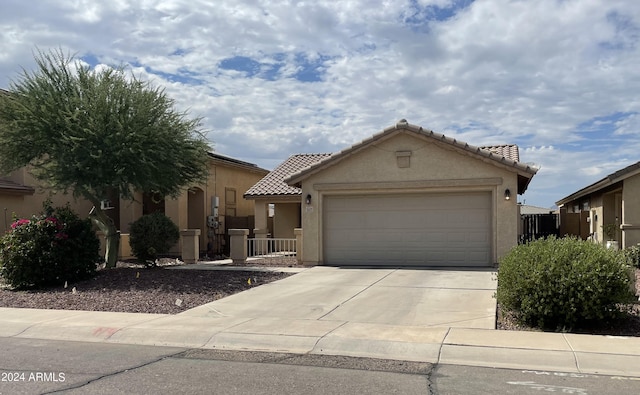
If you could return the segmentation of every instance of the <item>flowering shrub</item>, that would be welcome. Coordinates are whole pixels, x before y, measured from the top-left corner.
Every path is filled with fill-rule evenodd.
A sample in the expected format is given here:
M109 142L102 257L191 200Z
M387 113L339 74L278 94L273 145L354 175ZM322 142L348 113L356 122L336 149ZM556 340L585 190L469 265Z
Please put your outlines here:
M11 229L0 238L0 275L12 286L16 288L39 287L77 281L91 276L95 271L99 256L99 242L88 220L81 220L68 206L54 209L45 204L45 212L29 219L18 219L11 225Z

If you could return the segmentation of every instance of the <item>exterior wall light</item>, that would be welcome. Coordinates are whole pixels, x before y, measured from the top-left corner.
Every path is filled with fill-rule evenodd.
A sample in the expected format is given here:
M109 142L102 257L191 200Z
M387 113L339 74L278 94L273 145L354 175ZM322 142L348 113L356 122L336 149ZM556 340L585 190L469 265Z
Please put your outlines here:
M510 200L511 197L511 193L509 189L506 189L504 193L504 196L505 200Z
M307 205L310 205L311 204L312 198L310 194L307 194L305 201Z

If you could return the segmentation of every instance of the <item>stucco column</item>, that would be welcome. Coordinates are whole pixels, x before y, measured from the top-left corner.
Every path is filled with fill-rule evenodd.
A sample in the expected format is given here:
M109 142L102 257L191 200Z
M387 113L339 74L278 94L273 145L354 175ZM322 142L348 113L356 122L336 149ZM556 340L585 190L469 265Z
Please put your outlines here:
M294 233L296 241L296 260L298 264L302 264L303 260L303 229L301 228L294 228Z
M177 199L167 198L165 200L165 215L171 219L178 227L180 229L188 229L188 199L187 194L183 192ZM177 254L181 253L182 247L182 237L177 244L170 249L170 253Z
M176 199L167 198L165 201L165 215L169 217L180 229L188 229L188 199L186 193L183 193Z
M268 215L268 202L265 200L255 199L255 205L254 209L255 217L254 232L257 238L266 238L268 231L268 221L267 223Z
M138 219L142 216L142 193L134 193L135 200L127 200L120 198L120 229L121 233L130 233L130 224Z
M267 218L268 220L268 201L264 200L255 200L255 222L254 235L255 239L266 239L268 236L268 231L269 233ZM254 245L255 251L252 251L252 254L258 255L266 252L266 248L267 244L266 241L260 242L256 241Z
M201 231L200 229L186 229L180 231L182 246L181 256L183 261L188 264L192 264L196 263L199 259L199 238Z
M228 233L230 237L230 257L234 264L246 263L247 255L247 237L249 233L249 229L229 229Z

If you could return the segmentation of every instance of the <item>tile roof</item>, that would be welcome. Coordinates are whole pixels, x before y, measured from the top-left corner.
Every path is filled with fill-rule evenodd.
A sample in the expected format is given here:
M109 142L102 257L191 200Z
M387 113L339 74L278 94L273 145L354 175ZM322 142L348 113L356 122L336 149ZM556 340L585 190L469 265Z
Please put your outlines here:
M331 156L331 154L297 154L290 157L276 168L259 181L244 194L244 198L253 198L263 196L297 196L301 194L301 189L291 186L284 182L284 179L295 173L321 161Z
M313 165L305 169L300 170L286 179L285 182L294 185L298 185L309 176L340 161L374 142L396 133L405 132L414 133L420 136L434 140L440 143L447 144L457 149L465 151L488 162L507 167L514 170L518 173L518 194L524 193L531 179L537 172L537 168L520 162L513 157L518 157L517 146L513 145L494 146L485 148L477 147L433 131L424 129L417 125L410 124L403 119L394 125L386 128L382 131L352 146L332 155L331 159Z
M27 186L8 180L4 179L0 179L0 194L13 194L30 195L35 192L34 188Z
M511 144L507 144L508 145L484 146L479 148L492 152L500 156L508 159L514 161L519 162L519 150L517 145Z

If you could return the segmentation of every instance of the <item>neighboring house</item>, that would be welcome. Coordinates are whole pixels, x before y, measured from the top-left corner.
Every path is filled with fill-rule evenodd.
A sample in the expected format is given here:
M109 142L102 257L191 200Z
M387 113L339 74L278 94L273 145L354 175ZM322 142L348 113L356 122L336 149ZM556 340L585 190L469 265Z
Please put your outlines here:
M518 242L518 211L516 195L524 192L537 170L519 162L518 146L506 145L479 148L402 121L353 146L332 155L294 155L246 192L245 198L256 200L256 236L267 233L266 204L275 203L274 224L288 221L289 227L301 226L303 230L303 260L305 264L458 266L491 266ZM292 205L281 212L287 219L279 219L278 204ZM301 207L294 214L294 207Z
M201 233L200 238L200 251L220 255L229 251L225 241L227 237L227 222L239 218L247 219L252 224L254 209L253 202L242 199L240 194L266 175L268 171L253 164L218 154L209 153L209 176L204 184L186 189L184 193L176 199L165 199L161 196L140 193L136 194L134 201L120 199L115 193L107 204L110 208L106 211L122 234L120 257L129 257L128 235L130 224L144 214L160 211L169 216L180 229L199 229ZM0 229L7 230L10 226L12 214L18 217L28 217L42 210L42 202L51 195L47 190L38 190L36 182L23 167L6 177L0 179L0 210L4 211L6 219ZM61 206L69 202L77 213L83 217L87 216L93 204L83 199L74 199L71 195L53 194L52 199L54 205ZM177 245L172 251L180 254L181 246Z
M89 202L83 201L74 201L72 196L59 193L55 194L51 194L47 191L38 188L35 179L23 168L4 177L0 177L0 209L3 215L0 225L0 235L9 230L14 217L19 218L27 218L42 211L45 200L50 199L54 206L64 206L67 202L71 202L74 210L83 217L87 216L92 206Z
M640 161L615 172L596 182L556 202L561 212L561 231L565 234L579 235L583 238L590 238L597 242L603 242L611 241L618 242L623 249L640 243ZM610 235L606 234L605 229L611 229Z

